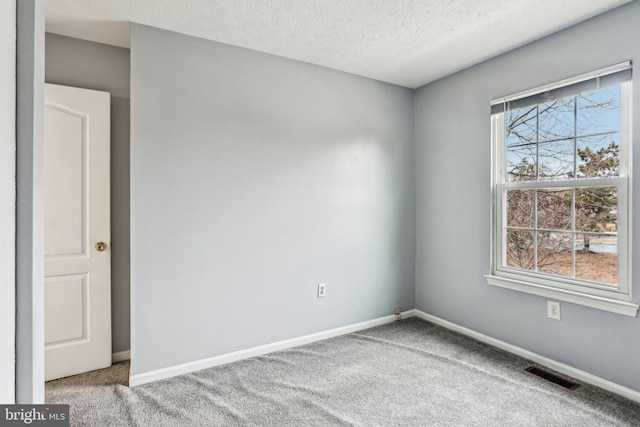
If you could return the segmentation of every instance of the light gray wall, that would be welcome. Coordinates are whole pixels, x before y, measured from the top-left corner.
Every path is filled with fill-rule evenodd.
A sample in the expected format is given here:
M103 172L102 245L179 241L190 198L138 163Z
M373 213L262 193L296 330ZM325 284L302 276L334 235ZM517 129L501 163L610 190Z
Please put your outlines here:
M130 55L127 49L46 33L46 44L45 81L50 83L104 91L111 93L111 189L112 277L112 348L114 352L128 350L130 338L129 239L129 191L130 87Z
M132 375L388 315L395 306L414 307L414 233L415 219L413 91L312 65L133 24L131 46L131 197ZM328 284L325 299L315 297L319 282Z
M10 404L15 402L15 167L16 133L15 129L16 107L16 0L0 1L0 91L3 95L0 99L0 385L0 402Z
M44 403L44 254L43 231L43 120L44 72L44 0L19 0L17 4L17 44L16 167L16 367L16 403Z
M546 318L546 302L543 298L489 286L483 277L490 269L491 159L490 120L489 100L631 59L636 64L640 63L640 2L634 2L554 35L421 88L416 93L417 209L416 302L418 309L575 367L635 390L640 390L640 320L567 303L562 303L562 322ZM640 91L636 85L634 95L634 145L638 144L640 124ZM640 174L636 173L633 185L635 200L640 200ZM635 250L633 260L636 276L640 278L640 251ZM634 280L634 302L640 302L640 281ZM633 222L640 225L640 209L633 209ZM640 233L635 232L632 240L636 248L640 248ZM634 163L640 166L640 151L635 146Z

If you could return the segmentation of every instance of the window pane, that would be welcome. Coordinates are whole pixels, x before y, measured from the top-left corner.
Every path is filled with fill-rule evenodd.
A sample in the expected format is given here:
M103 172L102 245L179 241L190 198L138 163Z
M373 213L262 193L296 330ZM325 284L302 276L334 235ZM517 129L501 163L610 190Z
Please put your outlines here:
M619 176L620 154L620 138L619 134L609 134L604 135L580 138L577 141L577 178L615 177Z
M512 148L507 148L506 159L506 165L507 179L509 182L528 181L534 181L536 178L536 170L535 166L536 158L536 149L535 144L531 146L524 146Z
M572 198L570 189L549 189L547 190L537 190L537 218L538 222L537 229L560 230L571 230L571 214Z
M618 258L617 254L618 250L616 236L602 235L576 234L575 251L575 272L576 278L611 284L617 284L617 270Z
M588 187L586 188L576 188L575 193L575 225L576 231L603 232L617 232L617 191L616 187Z
M556 100L543 104L539 105L539 118L538 141L541 142L568 138L574 136L575 130L575 97L569 97Z
M577 132L579 136L608 132L618 132L620 129L620 85L581 94L577 98Z
M507 243L506 266L511 267L528 270L534 270L534 240L532 231L514 230L509 229L506 231Z
M574 169L574 144L572 139L543 143L539 144L539 180L550 180L565 179L573 177Z
M542 272L571 277L572 273L572 240L571 233L543 232L537 232L538 239L537 258L537 270Z
M534 190L508 190L506 195L507 203L507 225L513 227L534 228Z
M536 143L537 123L537 106L532 106L508 111L505 113L506 133L506 142L508 147L527 144Z

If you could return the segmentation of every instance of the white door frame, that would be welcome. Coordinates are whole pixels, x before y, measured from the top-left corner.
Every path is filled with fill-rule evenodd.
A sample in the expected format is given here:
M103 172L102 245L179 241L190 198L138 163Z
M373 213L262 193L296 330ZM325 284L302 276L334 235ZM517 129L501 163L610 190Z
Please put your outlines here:
M0 234L0 304L0 385L0 402L11 404L15 402L15 165L16 134L15 119L16 88L15 84L16 68L16 0L0 2L0 91L3 95L0 99Z
M44 260L43 181L44 71L45 6L43 0L17 0L17 50L16 169L16 291L15 299L16 317L16 344L15 399L16 403L44 404Z

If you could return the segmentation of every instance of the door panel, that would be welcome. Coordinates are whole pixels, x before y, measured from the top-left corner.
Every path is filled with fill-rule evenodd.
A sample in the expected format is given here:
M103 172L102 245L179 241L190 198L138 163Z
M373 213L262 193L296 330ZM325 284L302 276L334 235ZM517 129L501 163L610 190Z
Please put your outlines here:
M45 343L49 345L87 339L86 329L87 307L86 295L87 275L70 275L45 278Z
M111 366L111 316L110 289L111 285L109 157L110 149L110 95L104 92L47 84L45 90L44 184L45 192L45 379L49 380ZM106 250L99 251L96 247L97 242L107 242Z
M86 173L87 159L87 137L83 130L88 126L87 115L50 104L46 109L45 119L46 139L44 154L46 160L44 164L45 170L45 204L47 211L45 217L45 255L55 257L85 253L85 238L87 234L85 217L86 211L84 189L89 185Z

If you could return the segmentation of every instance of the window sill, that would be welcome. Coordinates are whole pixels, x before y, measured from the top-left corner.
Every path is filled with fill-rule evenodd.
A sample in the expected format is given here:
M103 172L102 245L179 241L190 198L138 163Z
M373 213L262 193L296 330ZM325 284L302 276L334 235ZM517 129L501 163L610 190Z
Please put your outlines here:
M595 296L551 287L494 275L484 275L489 285L510 289L522 292L559 300L623 315L632 317L636 317L639 307L638 305L631 302L618 300L599 296Z

